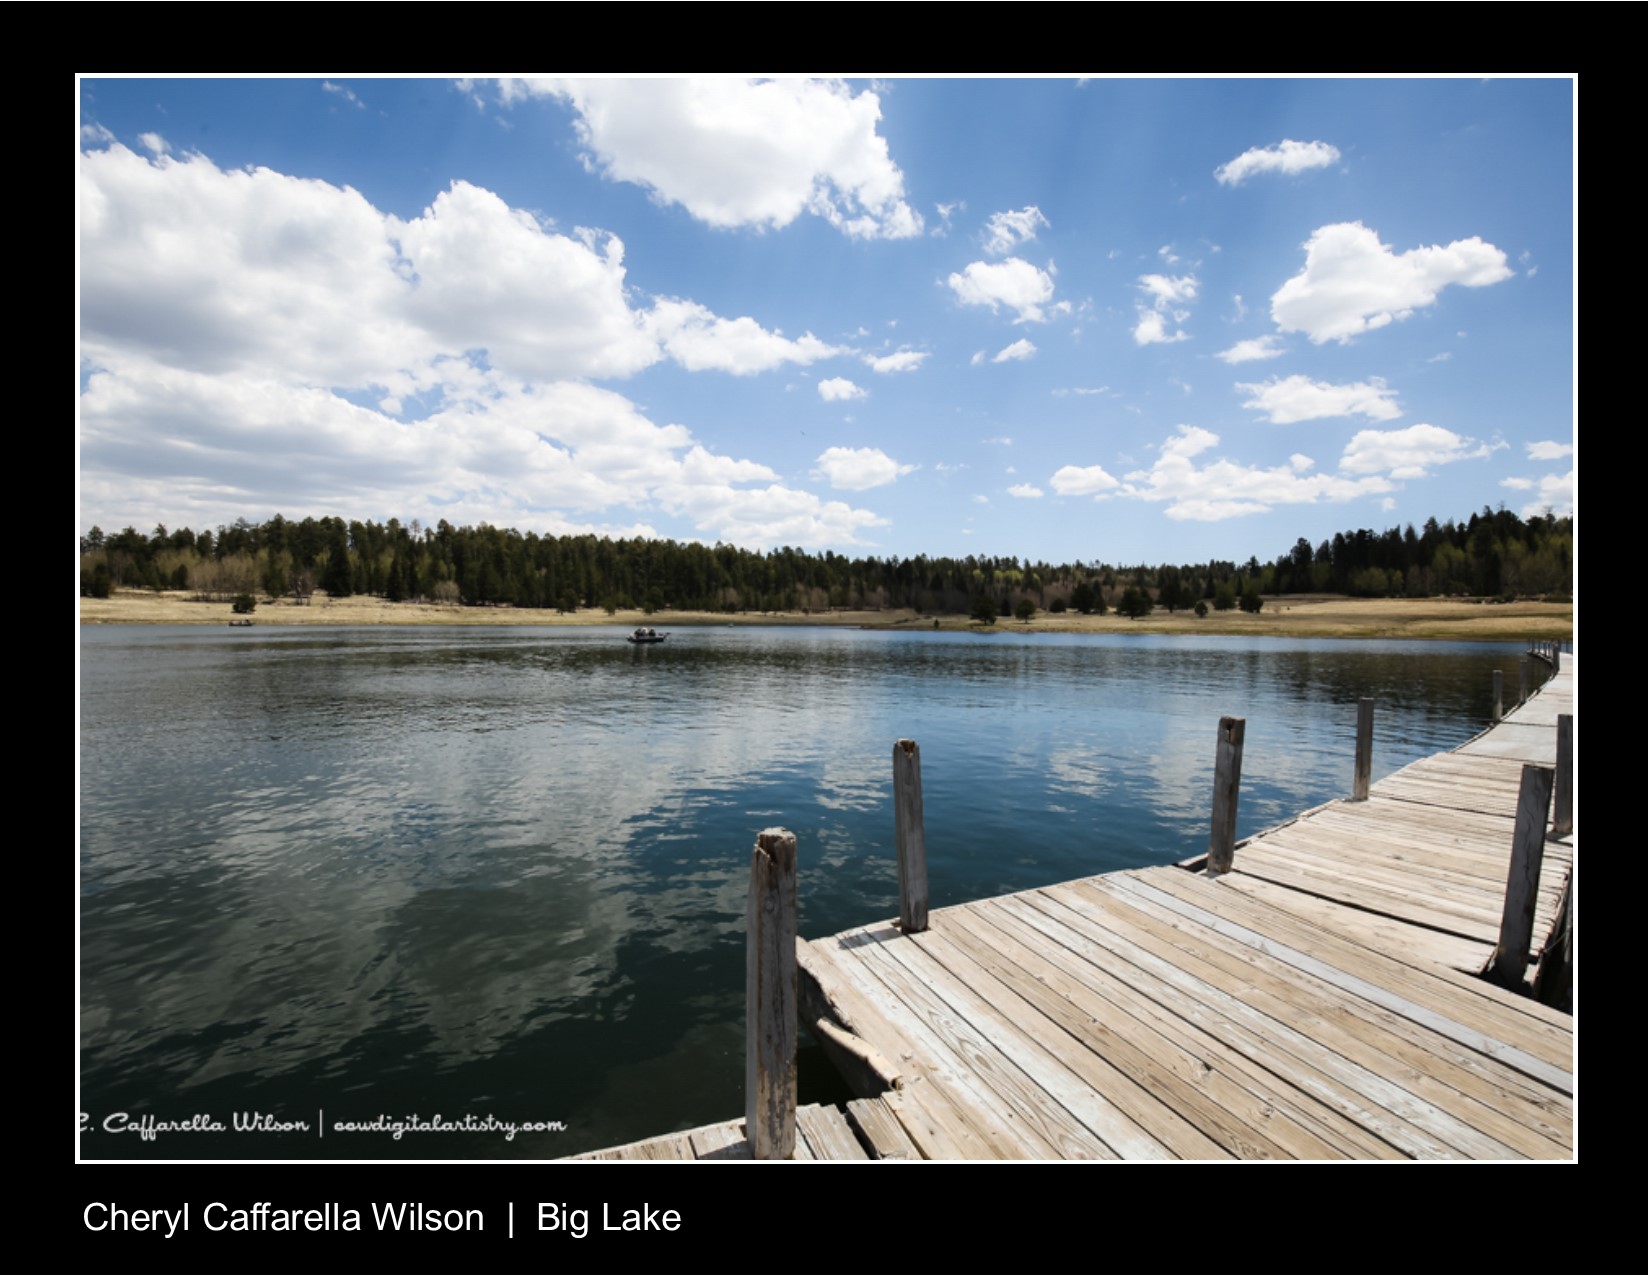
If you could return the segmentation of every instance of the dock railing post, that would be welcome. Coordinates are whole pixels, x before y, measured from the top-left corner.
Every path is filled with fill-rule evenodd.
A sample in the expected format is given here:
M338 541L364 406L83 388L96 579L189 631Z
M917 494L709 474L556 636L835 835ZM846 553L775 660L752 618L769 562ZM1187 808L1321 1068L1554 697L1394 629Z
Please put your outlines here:
M1372 741L1374 702L1372 698L1362 698L1358 701L1357 714L1355 761L1352 801L1359 802L1367 800L1372 766Z
M907 934L925 931L928 927L928 887L920 754L920 748L914 740L900 739L893 747L893 774L896 829L896 847L900 896L900 929Z
M791 1160L795 1149L797 1092L796 841L793 833L779 827L760 832L752 854L747 910L747 946L745 1118L747 1139L753 1159Z
M1559 714L1557 721L1557 730L1553 803L1553 836L1560 837L1570 835L1573 830L1573 714Z
M1520 668L1519 705L1527 702L1529 695L1529 677L1530 673L1529 662L1529 656L1521 656Z
M1507 888L1498 942L1488 972L1494 981L1509 989L1521 988L1528 963L1544 848L1548 806L1552 794L1554 770L1528 764L1524 765L1517 806Z
M1492 675L1492 723L1497 723L1501 721L1503 714L1502 673L1501 669L1494 669Z
M1207 859L1207 870L1212 874L1224 874L1232 869L1235 841L1235 833L1245 726L1245 718L1222 717L1218 729L1211 829Z

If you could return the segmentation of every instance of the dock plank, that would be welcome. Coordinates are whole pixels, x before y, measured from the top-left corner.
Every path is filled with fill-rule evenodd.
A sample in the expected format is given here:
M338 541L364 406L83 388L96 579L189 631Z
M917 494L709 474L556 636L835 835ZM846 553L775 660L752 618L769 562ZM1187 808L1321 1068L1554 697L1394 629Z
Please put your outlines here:
M856 1059L860 1084L896 1086L836 1107L799 1109L796 1159L1565 1159L1574 1157L1574 1018L1478 977L1496 939L1523 763L1551 759L1557 713L1573 713L1574 657L1563 654L1557 676L1501 723L1453 751L1420 760L1378 781L1365 802L1330 802L1241 842L1231 872L1217 877L1167 866L1110 873L930 911L928 930L907 934L886 920L798 944L798 966L820 989L833 1033L840 1028ZM583 1159L715 1159L750 1154L739 1120L577 1156ZM1546 937L1575 866L1575 837L1548 841L1537 903L1537 938Z

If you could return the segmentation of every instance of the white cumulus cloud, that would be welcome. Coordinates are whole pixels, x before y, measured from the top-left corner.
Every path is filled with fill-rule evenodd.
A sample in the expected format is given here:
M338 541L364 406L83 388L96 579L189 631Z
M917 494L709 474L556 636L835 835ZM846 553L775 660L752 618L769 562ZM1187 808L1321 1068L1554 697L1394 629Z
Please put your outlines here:
M917 466L908 464L902 465L877 448L859 448L831 447L816 459L817 472L835 488L849 490L863 490L890 484L900 477L915 471Z
M963 304L987 306L995 312L1000 304L1016 312L1016 322L1044 322L1044 309L1053 299L1054 281L1047 272L1019 258L1009 258L1000 262L972 262L962 272L949 274L947 284Z
M1027 339L1022 338L1015 341L1001 350L990 359L994 363L1002 363L1010 361L1024 361L1034 357L1037 351L1037 347Z
M725 77L636 79L520 79L501 81L498 92L506 105L529 96L558 96L578 111L578 136L590 153L590 163L608 179L641 185L663 203L679 204L698 219L718 227L782 228L805 212L822 217L849 236L859 238L907 238L922 233L922 217L905 201L904 178L877 129L881 116L879 96L869 89L856 94L838 80L744 80Z
M1238 383L1235 388L1251 395L1242 406L1266 413L1271 423L1284 424L1308 420L1359 414L1373 420L1391 420L1403 414L1393 400L1398 391L1388 388L1382 378L1342 385L1314 381L1302 374L1285 378L1273 378L1263 383Z
M740 545L818 547L843 544L860 545L871 544L860 536L870 528L888 525L888 519L866 510L855 509L840 501L825 501L812 494L775 484L763 489L738 489L730 487L705 487L696 489L678 511L691 518L697 528L719 539Z
M1306 261L1300 273L1284 283L1272 297L1272 318L1284 332L1303 332L1313 343L1342 342L1410 316L1416 309L1431 305L1446 286L1486 287L1512 277L1504 252L1476 236L1441 246L1418 247L1400 254L1380 242L1376 232L1357 222L1320 226L1305 244Z
M689 371L717 370L739 375L750 375L788 364L806 365L847 352L807 334L793 340L776 331L768 331L748 315L735 319L721 318L699 303L671 298L659 298L644 319L645 330L658 340L667 355Z
M821 398L828 402L862 399L867 396L867 391L846 378L834 377L819 382L817 388Z
M1238 185L1254 174L1275 172L1288 175L1331 165L1341 159L1337 147L1321 141L1305 142L1286 139L1275 146L1251 148L1215 170L1215 177L1220 184Z
M1167 316L1156 311L1141 309L1133 333L1134 340L1140 345L1159 343L1175 343L1188 340L1190 336L1182 330L1169 331Z
M1496 447L1490 444L1475 445L1476 441L1435 425L1422 423L1403 429L1390 431L1362 430L1347 443L1339 467L1349 473L1383 473L1394 479L1424 478L1436 466L1463 460L1487 457Z
M1041 489L1031 484L1017 484L1007 489L1009 495L1023 499L1039 499L1043 497L1044 493Z
M695 534L748 545L850 545L883 518L782 486L767 464L708 451L683 424L653 422L634 402L589 381L627 376L669 357L685 366L743 373L821 358L834 350L809 335L792 340L747 318L725 320L689 300L647 298L628 283L622 242L594 233L565 236L483 188L456 181L412 219L380 212L357 191L260 168L222 170L202 155L146 157L118 144L80 155L81 350L88 370L80 404L83 509L102 524L213 523L283 512L359 516L362 509L392 510L405 517L483 520L556 533L636 534L661 512L685 520Z
M1539 481L1539 497L1525 505L1520 513L1525 519L1545 514L1549 509L1557 516L1568 516L1573 513L1574 493L1574 468L1563 474L1543 476Z
M1305 472L1312 467L1309 458L1297 456L1287 465L1270 468L1247 466L1220 457L1200 466L1196 459L1219 445L1219 436L1199 426L1183 425L1160 447L1158 460L1148 469L1128 473L1122 494L1153 502L1166 502L1165 514L1178 520L1214 521L1266 511L1278 505L1339 502L1392 490L1385 477L1372 476L1355 479Z
M1099 465L1083 467L1066 465L1050 477L1050 485L1058 495L1069 496L1098 495L1118 488L1120 482Z
M1573 445L1552 440L1543 440L1525 444L1528 458L1539 460L1556 460L1571 456L1574 450Z

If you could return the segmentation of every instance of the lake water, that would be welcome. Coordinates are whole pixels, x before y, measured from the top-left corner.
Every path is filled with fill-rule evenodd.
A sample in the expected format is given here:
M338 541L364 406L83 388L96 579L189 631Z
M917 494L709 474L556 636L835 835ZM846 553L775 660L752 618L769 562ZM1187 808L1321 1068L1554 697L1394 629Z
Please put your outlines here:
M1517 688L1518 648L1503 645L1034 634L1007 628L990 634L790 629L684 629L660 647L629 647L620 629L87 627L81 630L80 898L82 1154L90 1157L546 1158L742 1114L743 917L750 848L759 829L780 823L798 834L800 933L813 938L897 912L889 762L895 738L920 741L934 906L1197 854L1207 842L1216 723L1223 714L1247 717L1240 837L1349 790L1356 698L1376 698L1376 778L1487 726L1493 667ZM337 1130L335 1123L434 1119L563 1122L562 1132ZM843 1097L816 1048L801 1057L804 1100ZM286 1133L234 1130L236 1115L309 1125ZM143 1120L225 1126L142 1136Z

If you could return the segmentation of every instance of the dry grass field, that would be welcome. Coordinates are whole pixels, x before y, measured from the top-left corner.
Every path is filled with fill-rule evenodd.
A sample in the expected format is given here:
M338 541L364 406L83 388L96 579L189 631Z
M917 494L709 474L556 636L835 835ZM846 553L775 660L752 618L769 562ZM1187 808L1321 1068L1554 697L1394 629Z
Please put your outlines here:
M572 614L502 607L467 607L388 602L364 596L333 600L319 594L308 604L259 602L253 618L257 625L518 625L567 626L609 624L660 628L738 625L826 625L896 629L911 627L977 631L983 635L1012 630L1113 633L1224 634L1313 637L1453 639L1457 640L1568 639L1573 636L1573 607L1569 604L1530 602L1502 603L1444 599L1355 599L1332 595L1268 598L1260 615L1210 612L1203 620L1188 611L1158 612L1136 622L1110 614L1098 617L1040 612L1027 624L1007 617L984 629L960 615L929 618L908 610L717 614L713 613L662 611L650 616L634 611L583 610ZM231 617L230 604L195 602L188 594L123 591L108 599L79 599L81 624L226 624Z

